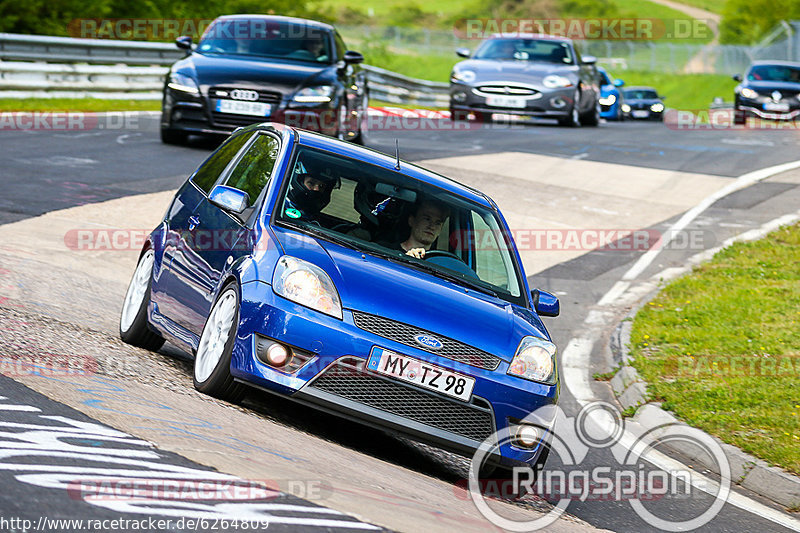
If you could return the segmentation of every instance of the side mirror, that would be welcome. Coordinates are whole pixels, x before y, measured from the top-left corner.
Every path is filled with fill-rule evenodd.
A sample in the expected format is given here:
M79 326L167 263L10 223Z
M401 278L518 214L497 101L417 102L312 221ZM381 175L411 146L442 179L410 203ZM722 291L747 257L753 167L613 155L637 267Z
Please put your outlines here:
M623 80L619 79L615 79L613 83L614 86L617 87L621 87L625 85L625 83Z
M224 210L238 214L242 213L249 203L249 194L238 189L224 185L216 185L209 195L209 201L213 204Z
M560 304L558 298L554 295L546 291L539 289L532 289L531 294L533 300L534 308L538 315L549 317L557 317L560 313Z
M664 100L666 99L666 96L661 95L663 96L658 96L659 99Z
M176 46L180 49L190 51L192 48L192 38L189 36L180 36L175 41Z
M471 52L470 49L466 48L457 48L455 52L457 56L465 58L469 58L471 56Z
M742 82L743 79L741 75L740 74L736 74L732 76L733 81Z
M598 59L594 56L588 55L582 57L582 63L588 65L592 65L596 64L597 60Z
M344 59L345 63L350 64L356 64L364 62L364 56L359 52L347 50L344 55Z

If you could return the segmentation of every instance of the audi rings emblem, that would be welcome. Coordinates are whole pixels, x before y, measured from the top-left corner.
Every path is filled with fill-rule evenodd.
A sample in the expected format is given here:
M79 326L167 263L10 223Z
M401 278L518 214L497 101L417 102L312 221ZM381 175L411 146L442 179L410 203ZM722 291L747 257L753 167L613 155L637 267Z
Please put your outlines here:
M231 98L237 100L254 101L258 100L258 92L251 90L235 89L230 92Z

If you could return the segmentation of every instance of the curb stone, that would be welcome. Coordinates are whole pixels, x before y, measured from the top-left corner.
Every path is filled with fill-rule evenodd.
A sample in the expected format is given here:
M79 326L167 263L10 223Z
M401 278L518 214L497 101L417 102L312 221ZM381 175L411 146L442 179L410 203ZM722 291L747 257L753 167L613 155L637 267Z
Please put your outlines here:
M610 346L615 362L621 365L610 382L615 395L624 409L637 408L632 420L649 430L665 424L676 424L688 426L671 413L662 409L660 403L650 402L647 392L647 384L630 364L631 359L629 350L632 319L642 306L658 294L660 288L647 294L636 303L622 322L618 324L611 336ZM713 436L708 436L720 444L730 466L731 482L773 501L787 508L797 508L800 504L800 478L751 455ZM697 453L696 447L673 441L664 446L690 458L714 473L719 474L719 469L712 459L705 453Z

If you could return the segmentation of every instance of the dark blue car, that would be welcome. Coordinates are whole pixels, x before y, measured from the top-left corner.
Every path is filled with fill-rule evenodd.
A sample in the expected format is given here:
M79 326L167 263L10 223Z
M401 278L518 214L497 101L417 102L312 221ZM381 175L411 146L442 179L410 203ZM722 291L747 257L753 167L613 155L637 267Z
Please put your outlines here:
M396 158L332 138L270 122L238 130L180 187L161 224L149 235L124 301L119 334L128 343L155 350L167 339L195 353L194 384L199 391L236 402L251 386L285 395L299 402L468 455L499 430L512 435L492 456L493 468L543 463L551 421L527 417L534 409L555 405L560 391L555 348L539 316L557 316L559 300L545 291L530 290L507 225L495 202L480 192Z

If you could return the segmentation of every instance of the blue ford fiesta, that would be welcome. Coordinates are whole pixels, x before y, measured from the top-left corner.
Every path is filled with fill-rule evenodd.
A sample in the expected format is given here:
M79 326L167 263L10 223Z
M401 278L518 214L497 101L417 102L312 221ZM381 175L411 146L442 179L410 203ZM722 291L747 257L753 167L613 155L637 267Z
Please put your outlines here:
M372 150L280 124L263 123L238 130L193 173L176 194L161 224L149 235L125 297L119 331L124 342L156 350L168 339L194 352L194 386L202 392L231 401L240 399L249 386L279 393L306 404L467 455L499 431L512 435L491 453L494 469L524 464L538 466L545 461L549 427L525 418L534 410L555 405L560 391L555 348L539 316L557 316L559 301L546 291L530 290L507 225L496 204L484 194L442 176Z

